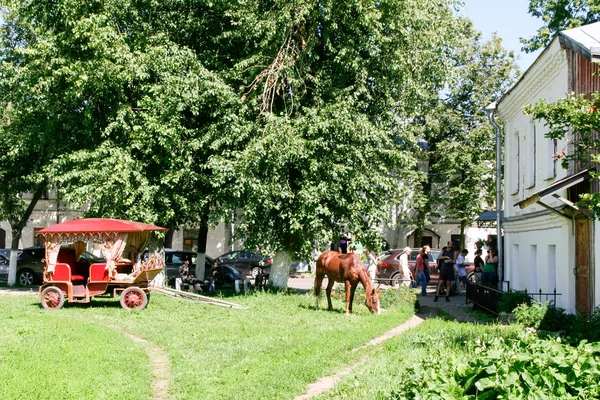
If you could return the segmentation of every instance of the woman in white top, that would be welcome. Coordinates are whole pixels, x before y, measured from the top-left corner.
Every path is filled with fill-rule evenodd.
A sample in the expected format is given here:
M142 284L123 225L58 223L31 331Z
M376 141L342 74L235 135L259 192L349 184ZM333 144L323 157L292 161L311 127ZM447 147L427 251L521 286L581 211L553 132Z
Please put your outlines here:
M400 255L399 262L400 266L399 270L402 282L401 285L406 286L410 286L412 280L408 262L409 260L409 256L412 251L410 247L405 247L402 254Z
M376 273L377 269L377 258L375 254L374 250L369 250L368 257L368 270L372 284L376 283L375 282Z

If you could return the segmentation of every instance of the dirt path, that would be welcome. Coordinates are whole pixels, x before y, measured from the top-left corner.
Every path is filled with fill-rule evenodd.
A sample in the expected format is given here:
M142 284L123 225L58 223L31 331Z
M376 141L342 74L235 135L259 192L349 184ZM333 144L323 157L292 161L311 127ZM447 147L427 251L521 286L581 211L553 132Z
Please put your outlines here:
M316 382L308 385L307 391L305 394L297 396L294 400L305 400L319 395L335 387L340 381L344 377L351 373L354 369L359 367L366 362L370 358L367 356L363 356L358 362L347 368L331 376L323 377ZM424 319L415 315L407 321L396 327L388 331L384 334L378 337L373 339L366 344L352 350L355 351L366 348L370 346L375 346L380 344L386 340L396 336L411 328L415 327L424 322Z
M108 327L117 331L127 336L134 341L143 344L145 348L152 366L151 371L154 378L153 396L151 397L155 400L169 400L171 397L168 392L170 379L170 373L168 357L164 351L159 347L144 339L122 330L116 326L108 325Z

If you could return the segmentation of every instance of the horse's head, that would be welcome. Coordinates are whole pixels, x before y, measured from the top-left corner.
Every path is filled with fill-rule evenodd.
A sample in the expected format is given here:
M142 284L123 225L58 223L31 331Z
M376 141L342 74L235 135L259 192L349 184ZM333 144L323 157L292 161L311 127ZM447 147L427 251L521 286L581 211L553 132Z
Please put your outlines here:
M367 308L373 313L379 315L381 310L380 309L380 300L379 295L376 290L372 288L370 293L367 293L366 297L366 301L365 303Z

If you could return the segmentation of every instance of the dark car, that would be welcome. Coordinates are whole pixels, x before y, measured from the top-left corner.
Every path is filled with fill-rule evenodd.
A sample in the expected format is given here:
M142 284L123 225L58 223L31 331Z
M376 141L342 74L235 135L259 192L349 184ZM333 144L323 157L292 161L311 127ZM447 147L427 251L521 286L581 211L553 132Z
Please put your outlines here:
M221 264L233 265L244 273L250 275L254 278L259 274L269 274L272 263L271 257L265 256L259 253L242 250L240 251L232 251L224 254L216 258L216 261Z
M194 276L195 272L197 256L197 252L165 249L165 271L167 275L167 281L168 285L174 287L176 278L180 276L181 271L180 269L186 262L188 267L189 275ZM222 264L218 264L216 273L214 274L215 280L217 286L232 284L237 280L243 281L245 278L243 272L231 265ZM212 258L206 255L205 260L205 273L204 280L206 280L212 275L212 266L216 260ZM147 252L143 254L147 258Z
M26 286L43 283L43 274L45 266L45 262L41 261L45 258L45 246L35 246L20 250L17 259L17 270L16 279L21 285Z
M7 258L3 256L5 255L0 254L0 281L7 281L8 279L8 272L9 262Z

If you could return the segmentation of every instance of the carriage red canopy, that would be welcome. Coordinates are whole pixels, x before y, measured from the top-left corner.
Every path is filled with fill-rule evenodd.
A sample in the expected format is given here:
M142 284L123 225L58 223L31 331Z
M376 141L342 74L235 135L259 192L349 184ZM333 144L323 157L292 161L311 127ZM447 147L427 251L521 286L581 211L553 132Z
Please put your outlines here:
M89 218L85 219L78 219L56 224L38 231L40 233L80 233L113 232L127 233L131 232L166 231L168 229L154 225L131 221L114 219L98 218Z

